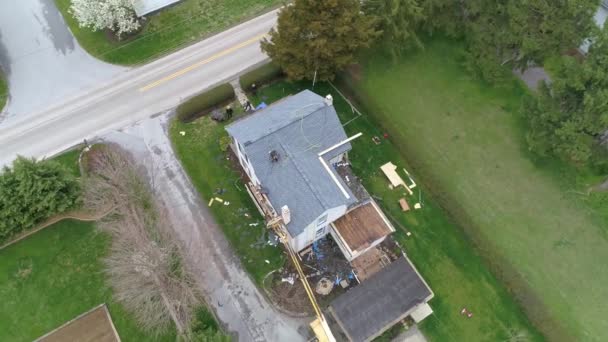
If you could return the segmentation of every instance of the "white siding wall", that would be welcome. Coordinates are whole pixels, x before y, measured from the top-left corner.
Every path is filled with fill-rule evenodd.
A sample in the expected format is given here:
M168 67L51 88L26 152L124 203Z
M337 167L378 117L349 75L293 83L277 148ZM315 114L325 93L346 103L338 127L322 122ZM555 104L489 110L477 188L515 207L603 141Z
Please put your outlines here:
M292 248L297 252L298 252L305 248L316 240L328 234L330 230L329 224L334 221L343 216L346 212L347 207L345 205L330 209L318 217L306 227L302 233L292 239ZM317 230L322 228L324 228L323 233L317 236ZM324 224L321 219L327 215Z
M239 161L241 165L250 178L254 185L260 185L260 181L257 177L253 168L250 164L246 155L242 148L242 146L237 140L233 138L233 146L234 146L233 150L235 150L237 156L239 157Z

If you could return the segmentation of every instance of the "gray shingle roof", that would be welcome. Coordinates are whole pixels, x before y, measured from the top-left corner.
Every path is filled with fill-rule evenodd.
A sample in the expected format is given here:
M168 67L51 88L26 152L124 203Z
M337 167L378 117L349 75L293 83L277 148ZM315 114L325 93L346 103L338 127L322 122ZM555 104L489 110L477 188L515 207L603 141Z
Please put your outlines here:
M318 158L318 153L346 139L346 135L333 106L326 105L323 97L305 89L298 94L288 97L236 122L226 127L230 135L236 138L243 147L257 177L266 191L271 202L277 211L286 204L291 210L291 222L286 226L293 237L299 235L305 227L328 209L343 205L347 206L356 202L356 198L338 176L342 185L349 194L350 198L346 198L327 172ZM345 144L323 156L327 160L351 149L351 144ZM277 162L270 162L269 153L274 150L278 152L281 159Z
M133 7L135 12L138 17L141 17L145 15L159 10L163 8L178 2L182 0L133 0Z
M432 293L410 263L405 257L401 257L362 283L334 300L330 306L330 310L342 328L353 342L367 341L386 329L407 314L417 305L424 302Z

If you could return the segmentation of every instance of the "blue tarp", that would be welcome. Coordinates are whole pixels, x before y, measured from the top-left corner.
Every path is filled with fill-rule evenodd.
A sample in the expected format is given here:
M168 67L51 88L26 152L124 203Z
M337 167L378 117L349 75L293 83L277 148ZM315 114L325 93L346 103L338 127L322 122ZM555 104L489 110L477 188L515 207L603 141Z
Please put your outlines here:
M268 105L264 102L261 102L255 109L256 111L262 109L266 108L267 106Z

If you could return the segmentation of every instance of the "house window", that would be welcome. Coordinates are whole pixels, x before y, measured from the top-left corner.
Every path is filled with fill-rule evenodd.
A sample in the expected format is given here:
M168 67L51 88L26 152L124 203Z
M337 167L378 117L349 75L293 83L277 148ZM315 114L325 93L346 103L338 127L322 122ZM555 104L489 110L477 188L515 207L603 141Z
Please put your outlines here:
M315 239L321 238L324 234L325 232L325 226L321 226L323 227L318 228L315 235Z
M328 216L329 215L325 214L319 218L317 222L317 226L322 226L326 224Z

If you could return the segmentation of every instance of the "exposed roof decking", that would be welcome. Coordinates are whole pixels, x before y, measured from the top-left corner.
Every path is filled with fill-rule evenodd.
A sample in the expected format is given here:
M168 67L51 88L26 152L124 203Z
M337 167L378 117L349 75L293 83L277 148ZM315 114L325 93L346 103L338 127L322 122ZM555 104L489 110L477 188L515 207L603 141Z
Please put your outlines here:
M337 220L333 224L335 229L350 249L353 252L362 250L368 247L375 241L393 232L394 229L374 202L371 201L356 208Z
M343 294L333 301L330 306L330 311L342 329L353 342L368 341L376 337L396 323L409 315L414 308L432 298L433 294L424 281L407 258L401 257L359 285Z

